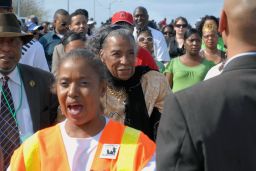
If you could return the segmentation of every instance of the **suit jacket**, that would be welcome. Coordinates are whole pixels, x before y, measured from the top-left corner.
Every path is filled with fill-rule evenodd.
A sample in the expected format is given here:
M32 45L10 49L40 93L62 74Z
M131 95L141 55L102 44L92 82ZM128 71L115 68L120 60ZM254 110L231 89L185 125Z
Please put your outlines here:
M203 82L193 87L169 96L165 102L164 111L160 123L157 142L157 169L160 171L171 171L175 170L180 171L256 171L256 76L256 56L249 55L236 58L228 63L222 74L218 76Z
M52 60L52 67L51 71L54 75L55 74L57 67L58 64L60 60L65 54L64 48L63 44L58 44L60 45L55 46L53 53Z
M47 127L51 125L55 122L57 115L58 102L57 99L56 95L53 95L50 90L52 83L54 79L51 73L47 72L43 70L26 65L22 64L19 64L18 66L20 70L21 77L26 94L28 102L30 109L31 117L34 131L36 132L40 129Z

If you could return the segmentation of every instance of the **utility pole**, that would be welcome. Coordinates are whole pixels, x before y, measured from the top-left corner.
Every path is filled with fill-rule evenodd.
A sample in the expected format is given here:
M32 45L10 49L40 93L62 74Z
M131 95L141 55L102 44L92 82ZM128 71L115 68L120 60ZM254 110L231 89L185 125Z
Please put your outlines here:
M69 0L67 0L67 10L69 14Z
M96 13L95 10L96 10L95 5L95 1L97 0L93 0L93 14L94 22L96 20L95 17L96 17L95 14Z
M17 14L19 18L20 16L20 12L21 0L17 0Z

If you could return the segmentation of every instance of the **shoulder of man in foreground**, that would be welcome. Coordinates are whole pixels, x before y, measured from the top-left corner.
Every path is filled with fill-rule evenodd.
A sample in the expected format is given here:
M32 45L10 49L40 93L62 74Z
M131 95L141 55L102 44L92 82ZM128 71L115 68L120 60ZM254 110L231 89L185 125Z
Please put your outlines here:
M202 165L203 157L201 154L197 154L196 149L196 145L191 137L190 131L195 129L199 129L201 123L195 124L191 124L191 118L194 120L200 120L200 115L204 114L199 112L203 106L207 108L210 104L208 96L212 95L217 96L218 92L213 88L213 92L210 87L218 87L216 82L221 78L214 78L187 89L178 92L174 94L172 93L166 98L164 106L164 111L161 118L158 130L157 139L157 170L181 170L179 171L192 170L192 171L201 170ZM191 128L191 125L196 127L198 128ZM206 116L208 111L205 111Z
M256 64L251 67L239 67L224 71L221 75L202 82L192 87L168 96L165 102L163 114L160 123L157 142L157 162L158 170L168 169L191 170L200 170L208 164L211 165L213 161L218 162L222 159L232 154L235 156L243 151L238 141L236 144L234 141L237 137L248 138L246 135L237 134L246 130L240 126L248 124L248 127L253 127L247 117L252 117L256 108L255 104L256 98L255 96L256 92L255 88L256 80L254 79L256 72ZM229 141L233 142L234 147L230 153L226 154L220 152L230 147L223 145ZM225 161L227 163L214 168L244 166L238 164L230 165L229 161ZM217 155L219 158L212 160L205 160L210 155ZM208 138L213 138L210 143ZM249 114L246 118L244 113ZM236 135L231 134L235 131ZM232 65L235 66L234 60Z

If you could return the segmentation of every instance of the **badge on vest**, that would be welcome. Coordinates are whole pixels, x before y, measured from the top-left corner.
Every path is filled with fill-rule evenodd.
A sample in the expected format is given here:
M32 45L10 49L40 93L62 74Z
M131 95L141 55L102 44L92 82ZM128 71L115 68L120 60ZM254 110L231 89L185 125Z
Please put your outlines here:
M119 144L103 144L102 151L101 150L100 158L111 159L116 159L120 146Z

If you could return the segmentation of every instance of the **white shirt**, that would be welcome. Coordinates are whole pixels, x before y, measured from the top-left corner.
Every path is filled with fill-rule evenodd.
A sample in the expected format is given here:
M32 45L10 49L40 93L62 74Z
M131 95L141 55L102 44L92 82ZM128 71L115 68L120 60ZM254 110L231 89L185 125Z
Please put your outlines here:
M165 62L170 61L170 58L167 46L166 41L162 33L159 31L150 27L147 28L149 28L151 32L153 37L154 53L155 59L158 61L163 61ZM135 26L133 34L136 39L137 37L137 30Z
M218 75L222 73L223 69L223 67L221 70L219 69L222 64L223 63L220 63L216 65L211 68L207 73L204 79L205 80L207 80Z
M236 55L231 58L230 58L226 61L224 66L222 70L219 70L219 66L223 63L221 63L217 65L216 65L209 70L204 79L205 80L209 79L218 75L222 73L223 69L227 66L227 64L231 62L231 61L244 56L249 55L256 56L256 52L244 52L246 53L241 53Z
M19 62L20 63L28 65L42 69L49 72L49 69L45 55L43 46L42 46L38 40L33 39L28 43L22 47L22 54L21 58Z
M16 117L18 124L19 132L21 140L23 141L34 133L30 110L26 94L20 75L17 67L8 75L9 79L8 82L8 86L11 92L14 104L15 111L18 113L16 113ZM4 77L3 76L0 72L0 78ZM17 110L19 106L20 105L21 105L18 111ZM2 87L2 81L0 81L1 85ZM1 97L1 93L0 95Z
M102 131L100 132L96 135L92 137L88 138L76 138L70 137L67 133L65 129L65 126L66 120L60 123L60 127L61 133L66 151L68 161L72 171L89 171L91 168L97 148L98 142L100 137L102 133ZM151 160L142 170L143 171L152 171L156 170L155 158L155 154ZM108 118L107 120L106 118L106 125L109 121Z

